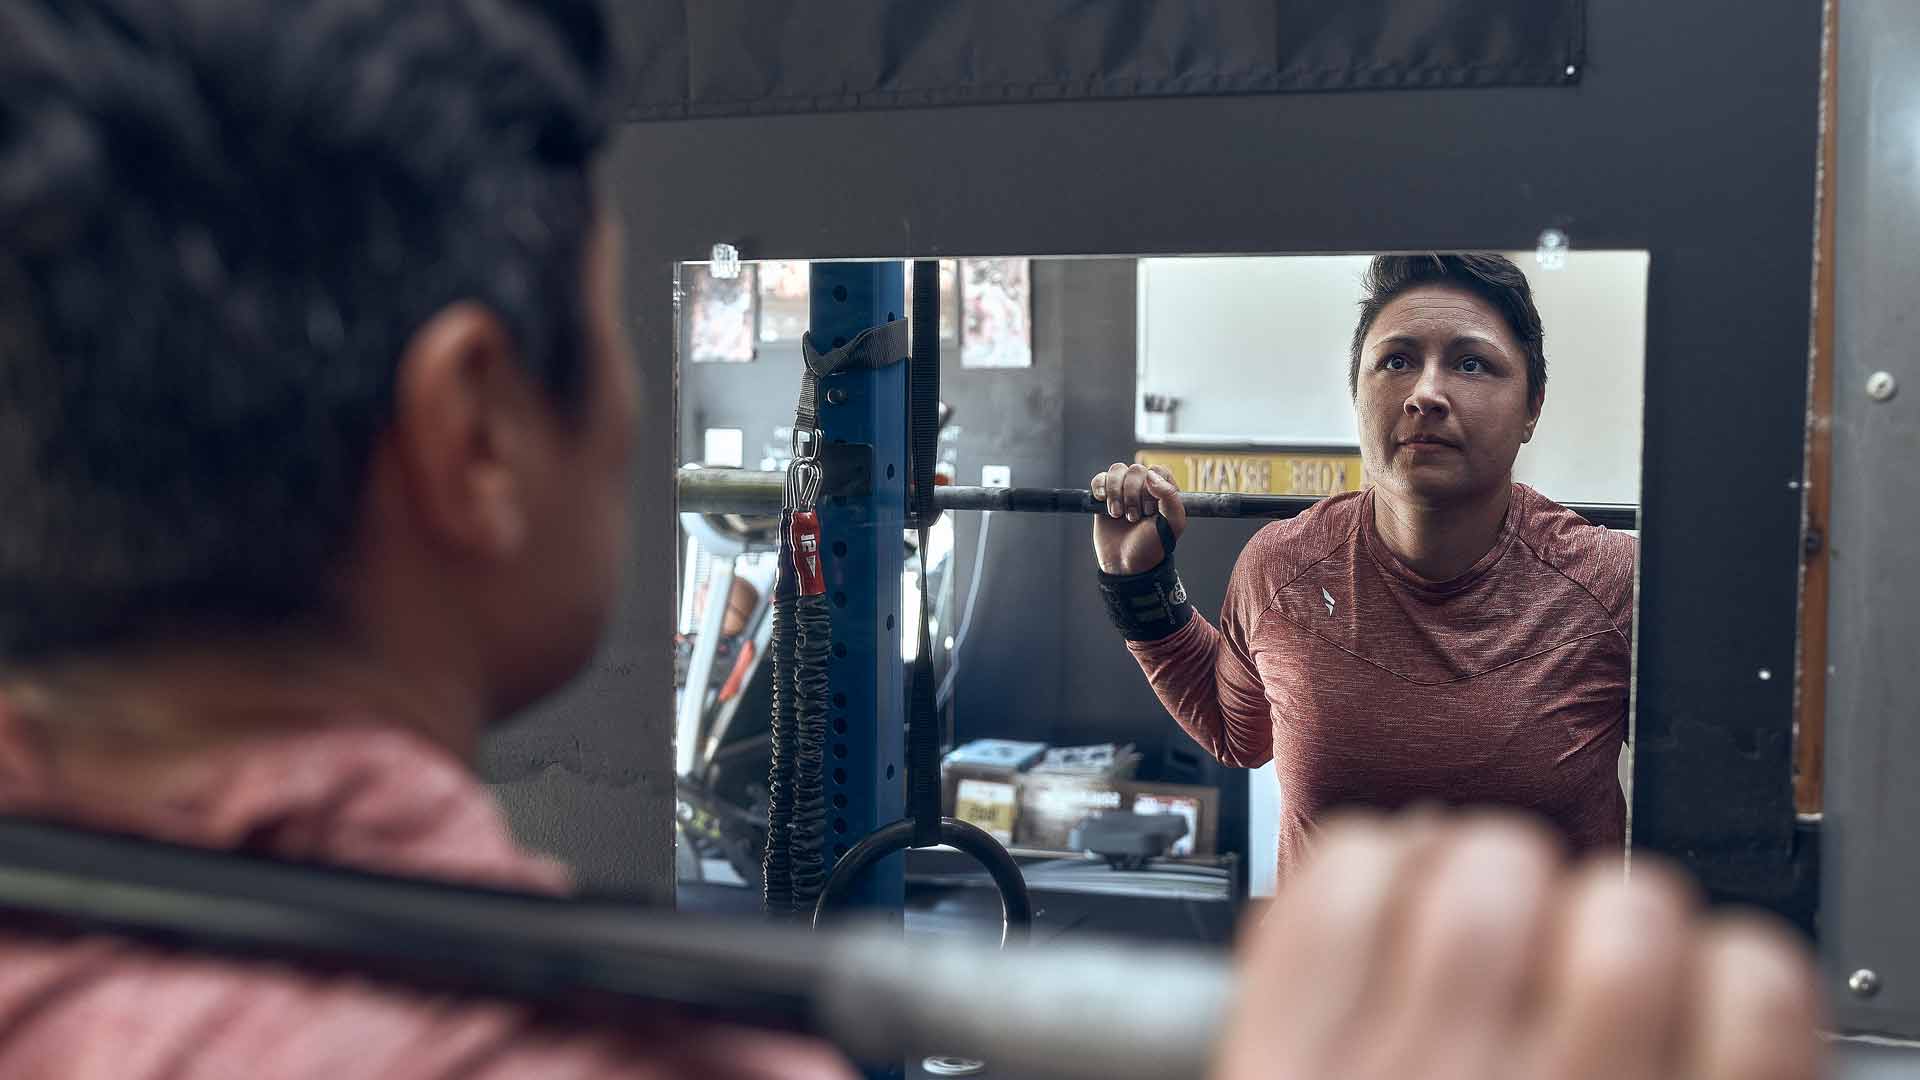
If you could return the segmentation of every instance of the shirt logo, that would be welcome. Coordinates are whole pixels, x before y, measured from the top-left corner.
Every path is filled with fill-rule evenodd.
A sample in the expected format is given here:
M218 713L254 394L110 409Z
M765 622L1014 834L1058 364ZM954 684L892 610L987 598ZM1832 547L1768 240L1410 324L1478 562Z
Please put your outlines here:
M1333 616L1335 609L1335 600L1323 585L1322 595L1327 608L1327 612L1329 616Z

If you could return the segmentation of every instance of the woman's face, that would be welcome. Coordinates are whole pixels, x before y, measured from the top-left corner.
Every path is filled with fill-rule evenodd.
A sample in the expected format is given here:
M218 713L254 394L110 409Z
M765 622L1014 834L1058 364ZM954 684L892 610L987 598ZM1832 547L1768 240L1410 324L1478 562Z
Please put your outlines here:
M1519 447L1531 439L1543 401L1530 398L1525 352L1500 313L1483 299L1464 289L1439 284L1414 287L1394 298L1380 312L1363 340L1354 401L1368 481L1391 495L1422 504L1439 505L1466 500L1509 484Z

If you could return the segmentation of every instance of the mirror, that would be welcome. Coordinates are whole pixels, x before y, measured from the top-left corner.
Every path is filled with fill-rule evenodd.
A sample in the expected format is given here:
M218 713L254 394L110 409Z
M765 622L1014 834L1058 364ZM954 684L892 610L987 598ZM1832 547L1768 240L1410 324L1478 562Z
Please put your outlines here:
M912 553L899 583L898 659L918 656L918 596L929 597L930 652L941 691L943 808L1008 844L1052 905L1080 905L1103 933L1223 940L1244 897L1268 894L1325 809L1351 802L1496 801L1532 807L1580 846L1623 849L1648 255L1642 251L1502 255L1526 284L1544 334L1545 404L1533 415L1526 346L1495 289L1416 277L1377 308L1349 382L1369 254L943 260L942 266L940 482L951 487L1082 488L1115 461L1162 467L1182 491L1321 498L1298 518L1192 518L1178 545L1178 578L1199 623L1156 645L1123 641L1101 596L1087 513L947 512L929 536L925 580ZM682 513L681 637L682 904L703 907L717 888L753 892L767 796L766 606L777 558L767 516ZM806 263L742 264L742 284L714 290L704 263L678 268L681 467L742 477L786 468L801 377ZM1496 467L1501 499L1476 551L1443 575L1422 574L1463 556L1419 545L1468 533L1448 524L1449 488L1418 478L1455 469ZM991 917L991 902L962 897L982 876L934 851L907 860L911 912ZM1417 528L1379 526L1383 498L1393 513L1433 505ZM755 343L743 362L705 362L721 339ZM1587 526L1567 506L1616 527Z

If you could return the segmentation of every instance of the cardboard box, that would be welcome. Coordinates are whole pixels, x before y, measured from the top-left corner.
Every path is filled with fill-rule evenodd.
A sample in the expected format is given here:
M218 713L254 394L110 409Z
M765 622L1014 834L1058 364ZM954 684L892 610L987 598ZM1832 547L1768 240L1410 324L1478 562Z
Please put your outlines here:
M1019 773L1041 759L1047 748L1046 744L1005 740L975 740L949 752L941 761L943 813L955 816L957 786L961 780L974 779L1012 784Z
M1018 814L1017 779L1021 771L1041 759L1047 748L1046 744L1005 740L976 740L953 750L941 761L943 814L978 826L1006 845L1013 844Z
M1116 782L1087 777L1040 774L1028 774L1020 777L1018 787L1018 813L1015 841L1018 846L1046 850L1070 851L1070 833L1083 819L1095 813L1124 808L1124 798L1115 786Z
M1018 778L1017 811L1013 833L1016 846L1048 850L1070 851L1071 831L1085 818L1101 811L1116 810L1182 814L1189 817L1190 831L1172 853L1178 855L1216 855L1220 791L1213 787L1130 780L1119 781L1025 773Z
M957 781L953 806L948 812L948 816L973 824L992 836L1004 846L1012 846L1018 816L1017 801L1017 786L1014 782L962 777Z

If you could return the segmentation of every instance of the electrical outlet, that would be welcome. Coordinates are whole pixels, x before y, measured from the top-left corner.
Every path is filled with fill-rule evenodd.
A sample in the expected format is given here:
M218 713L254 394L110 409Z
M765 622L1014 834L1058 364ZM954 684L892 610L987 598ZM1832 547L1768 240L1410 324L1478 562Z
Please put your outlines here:
M982 466L981 481L983 487L1007 489L1012 487L1010 466L1002 465Z

